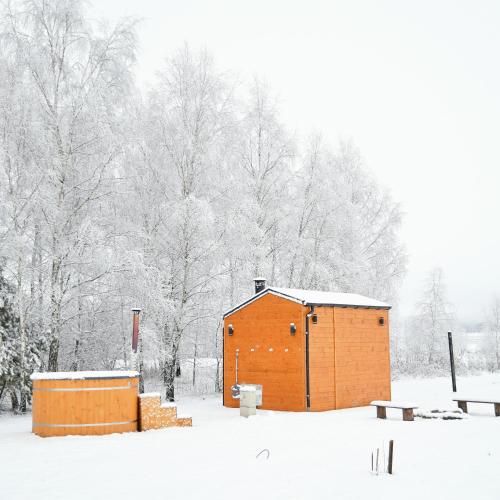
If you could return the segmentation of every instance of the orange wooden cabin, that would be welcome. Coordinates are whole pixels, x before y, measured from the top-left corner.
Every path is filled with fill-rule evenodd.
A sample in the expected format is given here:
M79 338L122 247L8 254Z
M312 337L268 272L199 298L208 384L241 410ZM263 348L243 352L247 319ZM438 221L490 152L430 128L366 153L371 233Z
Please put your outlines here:
M359 295L270 287L266 288L264 280L256 281L256 294L224 314L224 381L223 404L228 407L239 407L239 400L232 397L232 386L236 384L261 384L263 389L262 409L301 411L319 411L364 406L375 400L391 400L388 304Z

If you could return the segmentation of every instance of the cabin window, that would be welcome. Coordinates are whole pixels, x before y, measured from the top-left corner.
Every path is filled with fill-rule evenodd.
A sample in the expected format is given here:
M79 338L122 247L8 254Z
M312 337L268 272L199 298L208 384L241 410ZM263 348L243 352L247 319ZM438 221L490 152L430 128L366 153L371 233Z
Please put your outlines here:
M228 326L228 336L233 336L234 330L233 326L234 325L230 324Z
M312 322L313 324L317 324L318 320L317 316L315 313L312 317Z
M384 317L379 317L378 322L380 326L382 326L385 324L385 320Z
M296 331L296 325L294 323L290 323L290 335L293 336L295 335Z

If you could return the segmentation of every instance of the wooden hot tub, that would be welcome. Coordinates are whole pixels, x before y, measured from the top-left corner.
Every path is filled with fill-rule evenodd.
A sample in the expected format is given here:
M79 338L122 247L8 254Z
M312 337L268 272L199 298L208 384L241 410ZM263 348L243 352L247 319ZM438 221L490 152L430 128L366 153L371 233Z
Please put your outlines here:
M138 386L139 374L134 371L90 371L88 372L60 372L34 373L31 377L33 385L32 420L32 431L39 436L96 435L124 432L138 431Z

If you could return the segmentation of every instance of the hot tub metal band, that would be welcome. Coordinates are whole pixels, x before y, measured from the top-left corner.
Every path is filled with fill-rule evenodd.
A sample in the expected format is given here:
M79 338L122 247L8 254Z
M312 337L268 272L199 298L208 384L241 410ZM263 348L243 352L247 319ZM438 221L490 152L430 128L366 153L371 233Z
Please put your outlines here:
M108 426L115 425L123 425L135 423L138 421L136 420L130 420L132 421L118 422L97 423L81 424L59 424L37 423L33 423L33 427L50 427L54 428L59 427L71 427L69 428L86 427Z
M93 391L116 390L122 390L134 388L138 386L130 384L126 386L106 387L100 387L78 388L33 388L33 391L56 392L70 392L89 391Z

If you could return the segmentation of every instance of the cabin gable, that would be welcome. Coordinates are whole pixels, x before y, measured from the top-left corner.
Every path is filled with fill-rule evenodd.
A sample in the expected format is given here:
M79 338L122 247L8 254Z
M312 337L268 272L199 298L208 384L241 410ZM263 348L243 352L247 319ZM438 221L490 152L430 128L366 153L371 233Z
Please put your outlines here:
M224 321L224 405L232 407L239 407L239 401L231 397L231 387L236 381L236 352L238 352L238 383L263 384L263 406L279 410L305 410L305 350L304 333L305 307L296 302L268 293L227 316ZM291 323L295 324L295 333L291 333ZM232 335L228 334L232 329Z

